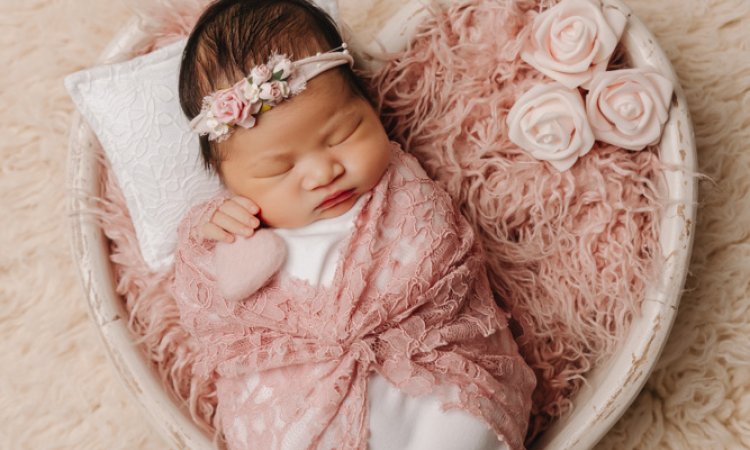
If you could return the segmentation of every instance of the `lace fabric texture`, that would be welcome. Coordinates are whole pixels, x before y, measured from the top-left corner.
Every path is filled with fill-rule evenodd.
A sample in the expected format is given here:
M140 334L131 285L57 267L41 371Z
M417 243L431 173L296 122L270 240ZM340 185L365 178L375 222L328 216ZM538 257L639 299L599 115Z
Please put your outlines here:
M303 280L277 273L268 284L241 302L228 302L218 294L211 263L213 243L199 239L197 228L208 219L225 195L193 208L180 226L173 287L183 325L198 340L199 356L194 367L196 377L216 380L219 422L230 448L254 448L367 449L368 436L367 378L373 370L408 395L436 394L445 409L459 408L482 419L512 449L522 449L536 378L519 354L508 326L508 314L493 301L481 250L468 223L454 207L448 194L429 179L415 158L403 152L397 143L392 142L392 162L378 185L367 196L344 248L331 286L313 286Z

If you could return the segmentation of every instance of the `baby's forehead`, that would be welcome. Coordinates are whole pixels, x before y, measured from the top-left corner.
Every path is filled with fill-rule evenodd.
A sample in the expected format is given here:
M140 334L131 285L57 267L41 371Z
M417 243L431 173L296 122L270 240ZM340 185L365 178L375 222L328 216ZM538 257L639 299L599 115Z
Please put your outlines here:
M327 71L308 81L306 89L298 95L281 103L269 111L260 114L255 127L251 128L242 141L256 149L256 155L271 156L275 153L285 153L291 148L299 147L300 142L321 139L335 132L348 121L362 116L358 112L366 102L357 102L352 90L343 77L332 71Z
M308 108L313 109L306 114L312 114L316 116L326 112L331 113L330 109L333 108L337 109L351 106L356 97L353 90L342 74L334 69L325 72L307 81L306 87L301 93L287 101L281 103L276 108L290 109Z
M353 93L353 91L343 75L336 67L323 73L307 81L307 90L311 92L310 96L327 96L325 97L335 96L341 98L349 98Z

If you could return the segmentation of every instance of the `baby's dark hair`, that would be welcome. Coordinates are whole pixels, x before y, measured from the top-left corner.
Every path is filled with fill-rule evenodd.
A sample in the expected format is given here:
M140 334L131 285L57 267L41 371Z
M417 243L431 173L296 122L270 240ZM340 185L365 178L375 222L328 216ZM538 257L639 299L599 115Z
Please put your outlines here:
M179 99L183 112L190 120L200 113L204 96L230 86L248 74L255 65L266 62L274 51L288 55L293 61L320 52L325 52L340 46L342 38L334 22L328 14L306 0L218 0L210 5L199 18L190 35L183 53L179 76ZM221 175L219 168L222 158L216 142L209 141L207 136L200 136L200 146L205 168ZM354 94L364 98L371 104L366 87L349 65L345 64L337 67Z

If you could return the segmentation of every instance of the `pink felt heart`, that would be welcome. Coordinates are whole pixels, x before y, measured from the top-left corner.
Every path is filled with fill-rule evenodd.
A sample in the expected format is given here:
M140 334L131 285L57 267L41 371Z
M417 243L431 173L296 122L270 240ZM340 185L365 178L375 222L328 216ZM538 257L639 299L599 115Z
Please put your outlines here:
M249 237L236 236L233 243L217 242L214 253L214 266L217 283L220 293L229 301L241 301L259 289L281 268L286 256L286 247L284 241L279 236L269 229L260 229L255 232L253 236Z

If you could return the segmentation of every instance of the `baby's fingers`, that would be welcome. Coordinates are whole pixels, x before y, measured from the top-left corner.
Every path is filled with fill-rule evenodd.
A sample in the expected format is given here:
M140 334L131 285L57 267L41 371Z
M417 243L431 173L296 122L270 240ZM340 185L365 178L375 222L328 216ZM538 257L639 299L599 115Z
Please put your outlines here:
M243 207L253 215L259 214L260 209L258 205L257 205L251 200L245 197L239 196L234 196L231 200L237 203Z
M234 236L221 228L217 225L209 222L203 225L200 230L202 238L207 240L220 241L228 243L232 243L234 240Z
M225 214L239 223L252 228L257 228L260 223L259 219L254 216L253 213L235 200L226 202L222 205L219 211ZM237 197L238 200L241 197Z
M222 210L217 211L212 218L211 222L227 232L237 235L249 236L253 234L254 228L240 221L229 215ZM258 220L253 217L252 220Z

